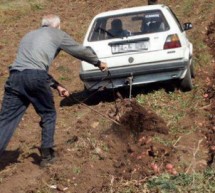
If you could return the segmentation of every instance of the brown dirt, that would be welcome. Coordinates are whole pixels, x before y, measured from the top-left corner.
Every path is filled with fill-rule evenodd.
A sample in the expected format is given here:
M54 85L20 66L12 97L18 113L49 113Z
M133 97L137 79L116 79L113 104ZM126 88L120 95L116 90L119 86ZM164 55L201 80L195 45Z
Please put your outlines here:
M205 93L209 95L208 96L207 99L210 105L209 108L209 110L211 113L209 117L210 122L208 126L208 131L206 134L208 142L209 148L210 158L208 162L209 164L213 164L215 160L215 115L214 117L215 113L215 72L214 72L211 78L211 80ZM215 58L215 18L214 16L214 20L210 23L208 27L206 39L205 40L211 50L211 52L214 58ZM215 70L215 60L213 61L214 67Z
M160 174L167 171L165 167L167 163L173 163L178 173L188 172L192 171L192 156L187 155L192 155L197 146L201 149L195 161L195 172L200 171L207 166L207 161L213 162L214 153L211 149L215 144L214 114L215 108L215 76L210 76L210 83L205 90L209 97L205 98L207 105L206 110L211 116L207 122L207 128L200 131L181 136L169 134L168 124L149 107L140 105L134 100L117 98L115 105L113 94L101 92L99 96L85 102L90 108L77 103L73 97L82 100L84 97L83 86L78 76L80 62L64 54L60 54L53 64L50 72L73 92L72 97L63 100L55 94L58 116L55 141L58 159L54 165L44 169L39 168L38 164L40 160L38 149L41 140L40 129L38 125L39 119L32 107L29 108L4 154L0 160L0 192L5 193L67 192L76 193L86 193L111 192L112 186L121 180L132 180L140 182L151 176ZM109 5L104 1L99 0L89 1L79 1L51 0L47 8L26 14L15 22L8 25L4 22L0 28L0 36L5 40L0 42L1 58L2 64L0 82L2 90L0 94L3 95L3 87L8 74L7 67L14 59L19 40L24 34L38 25L42 15L51 12L60 15L64 24L63 28L78 40L82 40L88 24L94 15L102 11L127 7L143 5L142 1L129 1L125 0L119 1L112 1ZM208 28L208 32L205 37L211 50L215 53L215 29L215 25L213 21ZM199 115L191 114L188 118L183 119L182 123L188 131ZM8 19L17 17L17 12L7 11ZM203 82L207 75L200 72L198 75ZM165 145L170 139L176 142L171 145ZM107 115L113 122L99 114ZM76 23L80 24L80 30L76 29ZM154 165L158 166L158 170L153 170ZM178 162L187 163L179 166ZM120 122L117 125L114 121Z

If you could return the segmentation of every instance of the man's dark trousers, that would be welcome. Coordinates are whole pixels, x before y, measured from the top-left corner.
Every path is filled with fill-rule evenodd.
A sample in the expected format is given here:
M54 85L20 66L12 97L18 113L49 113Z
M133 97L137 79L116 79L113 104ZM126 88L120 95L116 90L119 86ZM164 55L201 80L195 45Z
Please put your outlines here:
M31 103L41 118L40 125L42 128L42 141L41 148L49 148L53 146L54 141L54 137L56 118L56 112L52 92L48 82L49 78L47 72L42 70L25 70L21 71L11 71L8 79L5 85L5 91L0 114L0 155L6 148L8 143L26 110L30 103Z

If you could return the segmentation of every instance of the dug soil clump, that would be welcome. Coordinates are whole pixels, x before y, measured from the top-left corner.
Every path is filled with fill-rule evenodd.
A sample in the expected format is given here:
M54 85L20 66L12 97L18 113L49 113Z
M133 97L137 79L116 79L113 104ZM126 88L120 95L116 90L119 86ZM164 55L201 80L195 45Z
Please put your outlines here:
M156 173L162 172L163 166L170 158L174 159L172 148L166 146L157 142L153 138L157 136L168 138L168 128L164 120L151 110L145 108L139 104L136 100L131 100L127 99L117 101L117 113L113 118L118 121L121 125L113 125L111 134L106 138L106 142L110 145L112 150L113 150L112 155L116 154L115 156L115 162L113 166L115 167L115 173L119 177L126 179L142 179ZM152 163L155 164L158 162L161 164L155 172L152 167ZM113 108L109 113L109 115L113 114Z
M117 108L117 114L115 117L121 124L127 130L129 130L137 134L139 134L145 131L158 132L156 133L168 134L168 129L164 120L151 110L145 108L139 104L136 100L132 99L132 100L127 99L125 100L126 99L118 101Z

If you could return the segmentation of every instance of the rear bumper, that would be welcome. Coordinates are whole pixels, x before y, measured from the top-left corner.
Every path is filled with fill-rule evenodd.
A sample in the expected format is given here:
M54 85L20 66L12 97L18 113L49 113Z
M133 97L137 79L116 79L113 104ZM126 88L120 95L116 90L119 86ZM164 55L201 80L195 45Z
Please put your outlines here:
M175 79L179 79L183 78L185 70L186 70L189 63L189 61L185 61L184 59L179 59L177 60L165 61L154 63L137 64L137 65L128 66L112 68L109 69L110 73L106 72L101 72L98 70L88 71L84 71L80 72L80 78L85 84L86 88L90 88L91 86L95 84L95 86L91 89L96 89L102 86L107 82L111 80L112 80L112 83L106 86L108 88L112 88L112 86L117 87L121 87L126 86L126 82L127 78L132 76L133 79L132 84L135 85L145 84L148 83L168 80Z

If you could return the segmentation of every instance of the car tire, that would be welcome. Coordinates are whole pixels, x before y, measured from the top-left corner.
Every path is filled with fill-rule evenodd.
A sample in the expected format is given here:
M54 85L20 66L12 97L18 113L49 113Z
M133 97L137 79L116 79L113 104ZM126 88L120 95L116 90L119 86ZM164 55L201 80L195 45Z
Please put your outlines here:
M191 78L195 78L195 71L193 62L191 61L190 69L191 77Z
M180 82L180 90L184 92L192 90L193 87L192 82L191 73L191 69L189 68L188 67L187 72L185 76Z

